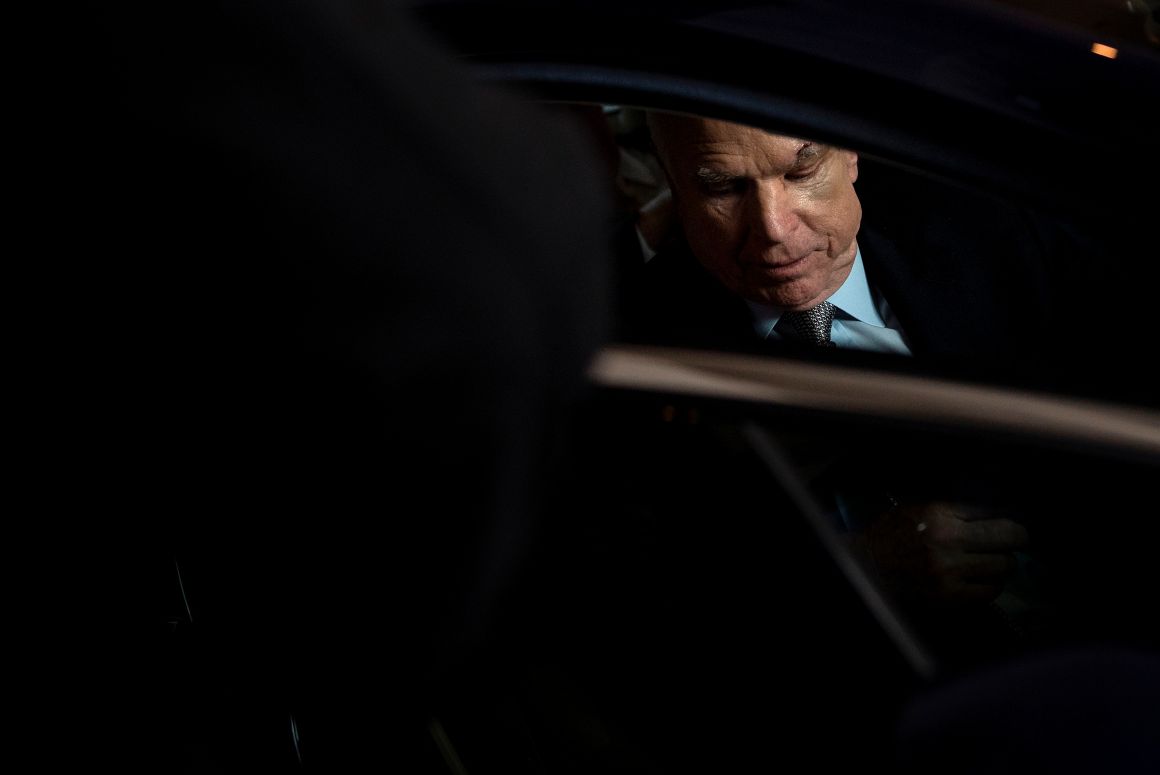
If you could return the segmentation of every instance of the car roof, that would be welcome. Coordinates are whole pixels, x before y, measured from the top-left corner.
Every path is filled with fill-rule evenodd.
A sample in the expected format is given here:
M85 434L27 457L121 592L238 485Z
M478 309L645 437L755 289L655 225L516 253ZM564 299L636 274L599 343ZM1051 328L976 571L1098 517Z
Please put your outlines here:
M902 164L1018 196L1044 197L1065 208L1087 200L1075 183L1074 168L1090 163L1115 176L1105 159L1153 144L1157 130L1149 112L1160 100L1160 48L1107 36L1095 39L1090 31L1075 25L1043 22L1026 12L995 3L969 3L956 0L885 0L871 4L840 0L764 3L654 2L534 3L506 0L416 2L417 13L461 56L472 60L487 76L536 88L559 99L650 101L650 106L683 109L771 126L887 156ZM1133 172L1142 165L1160 168L1146 153L1132 158ZM1093 52L1094 45L1117 49L1115 59Z

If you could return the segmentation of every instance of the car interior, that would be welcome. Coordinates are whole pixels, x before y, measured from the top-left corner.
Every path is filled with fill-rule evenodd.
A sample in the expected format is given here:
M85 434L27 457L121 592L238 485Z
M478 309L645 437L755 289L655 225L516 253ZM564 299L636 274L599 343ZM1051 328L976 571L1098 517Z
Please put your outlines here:
M787 348L733 354L737 361L711 368L687 356L674 362L710 384L703 391L678 380L639 383L594 370L594 386L563 444L561 474L545 489L551 494L521 570L508 584L483 647L458 669L432 715L429 730L434 772L668 772L760 766L809 752L821 766L846 767L895 757L897 719L918 695L1015 659L1087 645L1151 651L1158 645L1155 617L1149 614L1157 579L1154 520L1142 520L1157 460L1154 437L1127 444L1073 432L1064 442L1003 420L1004 393L996 387L997 402L957 417L895 411L865 412L833 386L842 377L861 391L902 395L922 405L924 380L982 389L987 383L972 370L924 372L873 353L818 354ZM845 499L883 510L899 499L937 498L1018 517L1034 538L1001 595L978 605L928 606L906 580L877 577L873 562L853 549L833 522L835 481ZM669 191L636 108L586 104L565 108L601 136L619 212L644 213L665 202ZM245 749L258 761L276 749L288 760L300 761L298 717L263 690L236 692L255 704L234 703L211 724L191 718L207 757ZM171 557L163 618L196 663L199 604L214 600L214 574L191 556ZM717 382L776 384L778 369L804 368L813 391L767 399L731 397ZM669 234L651 243L637 232L617 254L625 283L662 248ZM830 746L835 704L858 722L846 730L844 746ZM621 342L619 354L627 359L674 352L647 342ZM891 388L872 384L871 374L896 379ZM1026 375L1009 370L1007 380L1019 386Z

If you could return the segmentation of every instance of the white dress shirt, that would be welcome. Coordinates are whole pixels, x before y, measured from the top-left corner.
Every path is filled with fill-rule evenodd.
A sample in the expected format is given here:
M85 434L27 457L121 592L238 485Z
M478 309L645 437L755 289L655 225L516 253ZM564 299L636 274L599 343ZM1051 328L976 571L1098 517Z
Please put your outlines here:
M900 325L883 296L870 286L864 270L860 249L858 249L852 269L846 280L828 300L836 309L831 331L831 341L838 347L908 355L912 354ZM783 337L775 328L784 311L777 307L751 302L747 302L754 316L754 324L758 334L766 339L778 339Z

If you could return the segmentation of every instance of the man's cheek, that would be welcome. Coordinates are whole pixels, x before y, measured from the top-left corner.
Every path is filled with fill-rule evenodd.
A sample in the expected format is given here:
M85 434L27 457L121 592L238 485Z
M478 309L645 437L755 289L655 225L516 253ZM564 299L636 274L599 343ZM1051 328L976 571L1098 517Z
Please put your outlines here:
M802 188L803 200L816 206L835 202L841 198L843 187L850 184L835 179L833 175L815 185Z
M708 209L699 209L682 215L682 220L685 225L686 232L690 239L711 242L722 240L725 233L723 226L725 222L720 216Z
M702 219L705 225L705 230L713 235L716 240L731 242L735 239L740 227L740 222L734 209L725 204L712 206L706 210Z

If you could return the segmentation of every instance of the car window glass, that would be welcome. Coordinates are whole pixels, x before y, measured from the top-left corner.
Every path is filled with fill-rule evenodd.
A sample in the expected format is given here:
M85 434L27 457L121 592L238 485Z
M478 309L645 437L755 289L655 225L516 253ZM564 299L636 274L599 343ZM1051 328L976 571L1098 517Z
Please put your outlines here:
M554 518L535 553L534 572L515 611L511 637L531 664L519 688L538 735L567 742L568 755L604 756L666 771L691 757L752 759L772 738L825 743L836 708L860 722L843 732L850 747L832 755L858 758L890 737L891 709L924 681L946 679L1007 660L1097 644L1152 651L1159 645L1151 603L1158 580L1153 555L1159 535L1148 508L1147 485L1157 474L1155 459L1112 456L984 432L949 431L798 410L736 406L671 394L617 394L602 395L578 424L574 462L553 503ZM943 540L945 551L925 564L911 550L949 526L939 514L983 530L982 538ZM598 752L589 747L579 729L600 730Z
M684 182L674 187L648 117L674 115L618 105L599 106L610 179L619 214L615 230L619 273L618 336L622 341L823 359L1154 404L1156 383L1142 380L1133 365L1133 344L1107 330L1147 330L1146 306L1123 303L1106 312L1107 303L1156 273L1142 257L1147 233L1130 215L1140 207L1128 191L1093 189L1100 207L1084 205L1069 211L944 179L826 143L694 116L684 120L712 125L717 153L675 155ZM835 301L831 348L804 347L787 313L823 300ZM763 158L759 165L741 149L766 137L778 139L767 147L748 148ZM775 161L774 150L791 155Z

